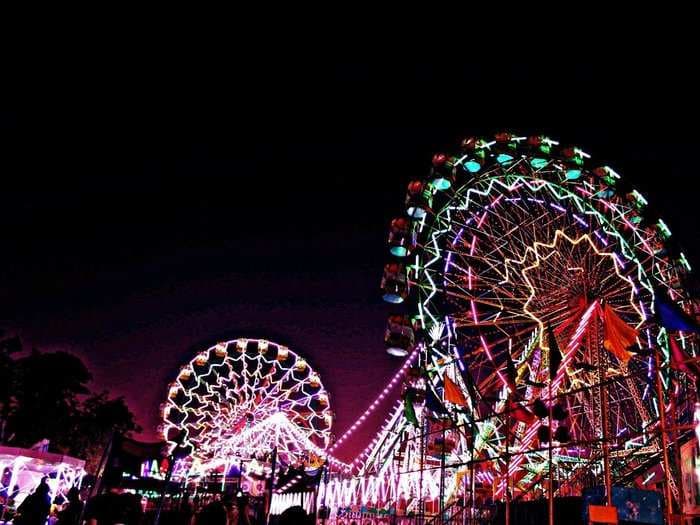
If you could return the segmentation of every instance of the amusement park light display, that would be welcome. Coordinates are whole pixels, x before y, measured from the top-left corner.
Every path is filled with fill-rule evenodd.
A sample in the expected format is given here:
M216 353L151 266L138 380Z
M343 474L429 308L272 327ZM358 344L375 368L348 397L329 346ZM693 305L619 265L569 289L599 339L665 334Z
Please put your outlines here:
M360 427L364 424L367 420L377 409L380 405L390 394L393 389L400 385L402 380L410 366L414 363L419 353L419 348L415 348L408 356L401 367L387 383L387 385L382 391L368 407L347 430L344 434L339 437L328 449L328 453L333 453L336 449L345 443L355 432ZM371 446L375 445L378 438L376 436L368 447L353 460L353 464L356 466L360 463L363 457L366 456ZM352 466L348 465L346 470L350 471Z
M80 487L85 473L84 467L85 461L67 456L33 449L26 449L11 447L0 447L0 495L13 498L16 505L20 505L26 496L33 492L42 479L46 478L49 488L49 495L53 501L61 502L65 500L71 487L75 486Z
M547 492L548 478L557 472L557 496L579 493L585 484L602 483L604 471L612 483L629 484L663 458L677 474L677 467L664 451L664 427L691 421L696 394L692 378L672 365L674 344L689 359L697 354L697 335L667 328L659 321L658 301L668 301L693 316L695 306L685 288L691 265L673 243L670 228L649 213L647 200L609 167L592 167L589 155L577 148L565 148L544 136L519 137L503 132L494 140L466 139L459 154L435 154L428 178L410 182L406 199L406 216L392 220L389 238L390 263L385 266L382 282L383 297L402 313L391 315L385 338L389 354L416 356L413 376L407 375L403 395L416 411L415 421L399 405L363 455L353 463L353 476L336 476L321 487L319 496L329 507L406 500L407 510L416 510L422 498L439 498L445 503L469 490L466 483L482 486L496 499L537 497ZM669 475L669 489L676 499L679 491L676 475ZM448 395L448 384L458 386L459 395Z
M280 464L294 464L307 460L310 453L324 456L330 440L333 418L328 395L319 376L304 359L286 347L263 340L237 339L218 344L200 353L189 363L182 368L176 380L169 388L168 400L163 409L165 439L174 447L180 435L185 448L202 464L229 463L276 450ZM344 468L344 464L330 457L332 463Z
M679 498L677 458L669 452L668 434L691 424L696 398L691 360L698 354L696 326L663 323L662 303L693 317L697 312L686 288L691 266L673 242L668 224L650 214L647 200L609 167L591 167L589 155L577 148L564 148L544 136L518 137L502 132L494 140L466 139L459 154L435 154L428 178L409 182L404 215L391 221L388 246L391 258L382 275L382 297L394 307L384 337L387 353L405 360L376 398L340 438L331 441L332 412L320 378L303 359L285 347L259 340L236 340L218 344L195 357L172 384L164 411L164 434L172 445L184 431L184 444L200 462L214 465L276 449L282 463L297 464L312 456L328 459L328 468L318 491L318 504L333 508L370 504L384 509L401 502L403 512L423 512L428 501L441 507L485 493L497 501L577 494L592 484L647 484L653 465L666 465L666 498ZM378 434L352 462L344 463L333 457L360 427L400 389L402 401L394 405ZM294 498L283 493L294 488L294 480L277 489L283 507Z

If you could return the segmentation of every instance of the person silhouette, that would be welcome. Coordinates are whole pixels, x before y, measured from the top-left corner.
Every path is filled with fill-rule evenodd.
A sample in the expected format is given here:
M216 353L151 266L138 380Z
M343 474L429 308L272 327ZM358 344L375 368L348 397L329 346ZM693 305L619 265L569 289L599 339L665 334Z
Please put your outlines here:
M57 525L77 525L83 508L83 503L80 498L78 487L72 487L67 494L67 502L58 514L58 518Z
M43 478L32 494L28 495L20 505L17 510L17 515L14 520L14 525L44 525L46 521L50 508L51 501L50 496L50 489L47 482L47 478Z

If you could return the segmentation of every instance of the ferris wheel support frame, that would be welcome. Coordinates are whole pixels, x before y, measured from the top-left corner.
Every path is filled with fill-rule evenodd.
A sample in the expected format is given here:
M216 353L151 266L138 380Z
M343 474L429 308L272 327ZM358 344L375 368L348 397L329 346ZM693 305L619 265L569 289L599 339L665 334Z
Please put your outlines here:
M534 159L531 165L537 169L531 184L526 177L516 175L507 182L510 188L522 183L533 191L547 187L555 198L569 199L568 204L576 204L574 217L578 222L590 228L597 219L600 230L592 231L599 241L607 246L606 238L619 243L620 254L613 253L616 259L614 266L623 265L621 255L627 262L635 260L635 251L639 250L640 258L636 263L641 271L642 267L651 272L641 284L653 295L654 278L660 280L667 288L670 298L680 306L687 307L691 300L673 283L684 282L683 272L691 270L682 251L678 257L678 261L669 263L656 243L671 236L670 231L660 218L656 224L643 223L639 228L639 215L636 211L647 205L646 200L633 189L629 195L628 203L615 198L615 185L620 176L607 166L588 171L583 164L590 156L576 148L561 149L561 156L553 160ZM446 272L450 266L459 267L451 251L438 246L438 238L449 230L454 219L448 212L444 218L440 207L435 207L433 200L442 191L449 190L460 176L455 170L470 164L468 171L476 178L494 168L484 166L498 155L497 161L503 166L522 165L526 160L506 149L510 143L515 151L527 139L504 133L496 136L495 142L469 138L463 142L466 154L454 157L443 154L433 156L432 183L415 181L410 183L406 202L408 216L418 228L424 239L413 237L413 241L407 240L411 234L405 224L396 219L392 223L392 232L389 238L392 254L398 257L408 255L413 251L424 254L416 257L416 263L407 265L408 280L401 277L402 266L394 264L387 265L382 283L386 300L393 303L403 302L409 294L410 287L418 291L418 329L423 330L421 341L425 342L425 352L431 352L442 335L427 337L425 331L432 331L442 320L427 306L437 293L445 293L441 288L441 273ZM647 389L642 393L632 379L638 373L622 363L610 382L601 359L597 359L596 379L588 385L588 390L598 388L600 400L584 411L587 416L590 412L599 422L589 421L591 428L597 426L602 432L600 439L607 499L610 503L612 485L610 457L621 458L618 451L610 453L610 443L617 443L620 433L609 435L609 401L619 404L630 402L634 407L633 413L638 414L637 434L630 434L626 426L621 432L626 432L626 439L631 435L643 437L642 444L647 443L639 452L648 454L661 453L664 466L664 491L669 510L673 496L678 496L679 491L673 478L667 447L668 443L667 408L663 390L669 388L670 378L667 355L663 363L659 355L660 349L654 349L656 363L654 369L655 395L653 399L657 415L656 421L647 411ZM511 476L524 454L512 454L506 438L505 458L507 462L505 491L507 502L510 498L509 484ZM463 209L467 209L472 198L480 195L478 189L464 185L457 185L454 195L464 199ZM424 360L432 363L437 369L446 370L450 363L459 362L461 367L461 357L448 358L449 351L439 352L439 359L432 357ZM543 137L529 137L527 145L547 153L559 143ZM501 383L510 397L510 390L495 361L491 359L495 369L480 387L490 388L494 381ZM646 339L651 349L657 344L663 348L671 336L661 329L653 341L646 327ZM641 319L636 327L640 329L652 311L640 300L638 304L633 301L630 306L636 310ZM551 173L566 173L566 177L557 189L546 180L547 169ZM453 322L452 327L446 316L441 332L446 332L449 346L450 331L458 324ZM596 344L587 343L586 347L594 347L598 353L602 352L600 335L595 335ZM584 181L593 173L602 184L597 187ZM474 297L472 301L472 311L476 302L489 307L488 298ZM584 183L571 185L576 195L563 186L580 178ZM552 473L551 451L554 447L550 438L547 447L550 453L548 472ZM529 446L535 434L531 429L523 437ZM432 234L425 235L424 229L427 220L432 221ZM630 456L629 469L636 469L641 463ZM391 340L387 334L387 345L392 344L391 353L395 352L396 334ZM618 390L614 397L607 392L609 383L615 385ZM477 318L474 312L474 326L482 326L490 324ZM654 422L660 426L659 431L654 431L650 434L647 427ZM492 186L500 182L494 178L482 195L490 193ZM485 211L483 215L475 216L480 226L487 216ZM617 228L627 229L632 235L621 236ZM560 369L567 369L567 359L576 348L572 348ZM578 400L579 405L589 403L581 393ZM487 342L481 337L487 355L491 358ZM552 202L551 207L564 212L564 208ZM471 268L469 268L469 290L472 288ZM697 362L699 358L691 357L685 362ZM620 429L620 419L611 423ZM502 195L490 204L495 207ZM452 247L461 235L461 230L452 243ZM686 340L681 333L682 344L686 348ZM550 502L554 491L550 482ZM472 398L472 404L479 403L479 398ZM552 422L550 402L548 420ZM506 420L510 417L510 406L506 412ZM467 275L467 266L462 266L461 270ZM594 323L596 332L599 328L597 319ZM471 248L473 253L476 237L474 237ZM581 201L581 197L589 200L588 204ZM697 349L696 342L691 342L693 349ZM512 465L509 460L515 456L516 460ZM482 152L481 158L473 152ZM473 392L467 388L467 392L471 397ZM471 453L470 464L474 461ZM444 270L440 265L444 261ZM554 399L550 392L549 399ZM457 284L451 280L450 285ZM550 159L548 155L541 156Z

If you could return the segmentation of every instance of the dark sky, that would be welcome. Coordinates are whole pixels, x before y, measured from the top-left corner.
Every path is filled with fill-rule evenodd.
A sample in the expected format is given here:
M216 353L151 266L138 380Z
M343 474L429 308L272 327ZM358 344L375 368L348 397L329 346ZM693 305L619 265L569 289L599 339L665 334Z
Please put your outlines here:
M71 350L85 358L94 374L94 386L125 396L148 437L154 437L166 385L198 347L229 337L258 336L285 343L312 361L332 394L339 435L366 408L399 364L383 352L382 335L388 308L381 302L378 286L386 252L384 245L388 223L400 211L408 178L424 175L433 152L456 147L461 137L506 129L525 134L540 132L579 146L632 180L656 205L697 266L698 260L697 127L699 106L694 72L666 55L606 53L584 60L541 58L518 61L499 56L477 62L467 57L413 62L388 55L371 61L336 61L299 55L246 58L233 54L214 57L114 53L82 58L53 55L37 66L20 69L0 105L0 170L2 177L0 288L1 327L19 333L30 347Z

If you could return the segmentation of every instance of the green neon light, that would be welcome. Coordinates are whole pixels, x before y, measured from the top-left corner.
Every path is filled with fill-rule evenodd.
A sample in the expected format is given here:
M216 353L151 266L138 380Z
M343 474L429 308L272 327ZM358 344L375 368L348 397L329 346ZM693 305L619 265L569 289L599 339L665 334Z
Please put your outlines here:
M685 267L687 271L691 271L691 267L684 253L681 252L680 254L680 258L679 260L681 264Z
M638 205L644 206L648 205L648 201L636 190L632 190L632 194L637 201Z
M588 463L588 460L577 457L571 456L562 455L558 456L558 461L562 463L564 462L569 463L582 463L580 464Z
M508 154L502 153L497 156L496 160L501 164L505 164L510 162L513 160L513 156Z
M418 315L422 329L425 329L425 321L424 314L421 301L418 304L418 308L419 312Z
M581 175L581 170L579 169L568 169L566 173L566 179L569 180L577 180Z
M672 235L670 230L663 220L659 219L658 223L657 223L659 228L661 231L664 238L668 238Z
M607 184L611 186L614 186L620 178L622 177L618 174L608 166L602 166L600 169L606 174L602 176L602 180Z

